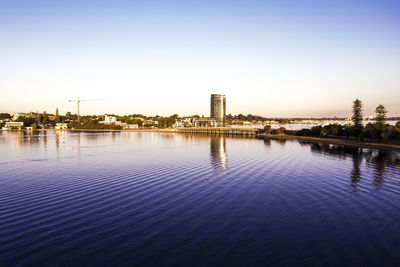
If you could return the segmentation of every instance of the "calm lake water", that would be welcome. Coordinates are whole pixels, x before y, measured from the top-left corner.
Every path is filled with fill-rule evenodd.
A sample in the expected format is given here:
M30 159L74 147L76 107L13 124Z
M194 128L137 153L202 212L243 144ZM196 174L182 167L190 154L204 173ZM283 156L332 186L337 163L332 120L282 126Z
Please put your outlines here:
M400 266L400 155L393 152L283 141L143 132L84 133L44 132L29 134L2 132L0 138L0 266L26 265L47 266L103 265L150 266L265 266L269 265L290 266Z

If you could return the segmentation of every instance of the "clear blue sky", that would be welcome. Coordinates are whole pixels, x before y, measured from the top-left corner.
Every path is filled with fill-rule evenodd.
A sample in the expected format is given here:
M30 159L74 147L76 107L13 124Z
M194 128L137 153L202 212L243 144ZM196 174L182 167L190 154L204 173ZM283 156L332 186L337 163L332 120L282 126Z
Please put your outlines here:
M346 116L350 114L351 102L357 97L363 101L366 115L371 114L378 104L385 104L391 116L400 116L400 1L322 1L98 1L36 1L0 0L0 112L41 111L53 112L57 106L62 114L68 111L76 112L76 106L66 101L71 98L106 99L82 104L82 114L98 114L109 113L124 114L141 113L149 115L169 115L175 113L182 115L199 114L209 115L209 97L211 93L223 93L227 95L227 112L285 117L300 116Z

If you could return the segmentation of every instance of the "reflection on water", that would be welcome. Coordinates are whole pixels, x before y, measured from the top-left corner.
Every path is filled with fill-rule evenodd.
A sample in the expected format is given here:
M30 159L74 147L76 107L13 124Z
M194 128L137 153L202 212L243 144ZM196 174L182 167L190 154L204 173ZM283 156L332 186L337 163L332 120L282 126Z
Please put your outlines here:
M359 149L360 152L356 151L355 152L352 157L353 161L353 168L351 172L351 178L352 186L355 188L357 188L357 184L360 182L361 178L361 168L360 168L362 161L362 149Z
M29 134L22 132L0 132L0 261L2 266L84 266L88 265L155 266L233 266L369 266L400 266L399 244L400 226L400 160L398 153L333 145L301 143L293 140L276 140L143 132L113 132L103 133L45 131Z
M263 138L263 143L264 141L265 146L270 147L271 145L271 139L269 138Z
M216 172L222 172L226 170L227 168L227 163L226 144L225 137L221 136L216 137L212 136L211 138L210 136L210 147L211 163L213 167Z
M349 147L340 145L313 143L301 143L310 146L312 152L325 155L330 155L344 160L350 157L352 158L353 166L350 176L351 186L357 189L357 184L362 180L362 163L365 162L365 167L373 169L373 184L376 190L380 190L385 182L386 176L386 168L398 166L400 159L399 153L387 150L370 149L364 148Z
M67 131L63 130L59 130L55 131L56 138L55 136L56 142L56 146L59 151L60 147L65 147L65 144L67 135Z
M389 152L385 151L379 151L374 154L370 154L372 155L368 158L368 163L373 167L374 171L374 183L377 187L378 190L382 187L385 182L386 170L387 167L393 166L394 162Z

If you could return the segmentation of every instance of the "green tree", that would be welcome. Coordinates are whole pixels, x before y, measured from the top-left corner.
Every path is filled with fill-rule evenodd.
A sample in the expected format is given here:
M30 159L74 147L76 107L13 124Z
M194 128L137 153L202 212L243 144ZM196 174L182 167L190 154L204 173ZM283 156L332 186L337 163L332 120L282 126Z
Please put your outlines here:
M0 119L10 119L11 117L12 116L8 113L0 113Z
M143 123L141 119L135 119L131 121L131 124L137 124L138 126L142 126Z
M363 133L364 137L369 138L374 138L375 136L375 125L372 123L367 123L365 126Z
M276 130L277 134L285 134L286 132L286 128L284 127L280 127L280 128Z
M232 121L233 119L233 116L230 114L229 114L227 115L226 116L226 120L229 125Z
M45 110L43 113L42 124L47 124L49 120L48 117L47 113L46 112Z
M381 124L385 124L386 122L386 117L387 111L383 105L379 105L376 109L375 111L376 113L376 122Z
M24 124L24 126L32 126L30 125L34 122L33 119L25 116L20 116L15 120L18 122L23 122Z
M363 106L362 102L358 99L356 99L353 103L353 111L352 120L354 124L354 135L360 138L361 136L362 131L363 127L362 122L362 116Z
M246 120L246 116L242 115L244 114L240 114L236 116L237 119L241 121L245 121Z
M60 123L61 121L61 116L60 118L58 108L56 108L55 121L55 123Z
M379 105L376 109L375 111L376 115L375 132L374 137L379 139L379 141L388 137L387 135L386 118L387 111L383 105Z
M319 136L321 134L322 126L313 126L312 128L311 126L310 133L312 135Z
M270 135L271 131L271 125L265 125L264 128L264 132L266 135Z

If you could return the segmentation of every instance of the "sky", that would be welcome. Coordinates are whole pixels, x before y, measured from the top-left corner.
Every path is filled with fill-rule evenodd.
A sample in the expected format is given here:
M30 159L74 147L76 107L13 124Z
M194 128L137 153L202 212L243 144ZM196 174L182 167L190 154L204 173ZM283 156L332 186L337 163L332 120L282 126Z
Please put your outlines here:
M68 111L76 114L76 104L67 101L78 98L92 100L81 104L81 114L101 114L110 113L122 115L138 113L149 115L209 115L211 93L226 94L228 114L255 114L268 117L317 117L332 116L345 117L351 114L352 101L358 97L363 103L365 115L373 114L376 106L383 104L389 111L388 116L400 116L400 15L400 1L375 0L295 1L217 1L101 1L39 1L0 0L0 112L22 112L35 111L53 113L58 107L61 115Z

